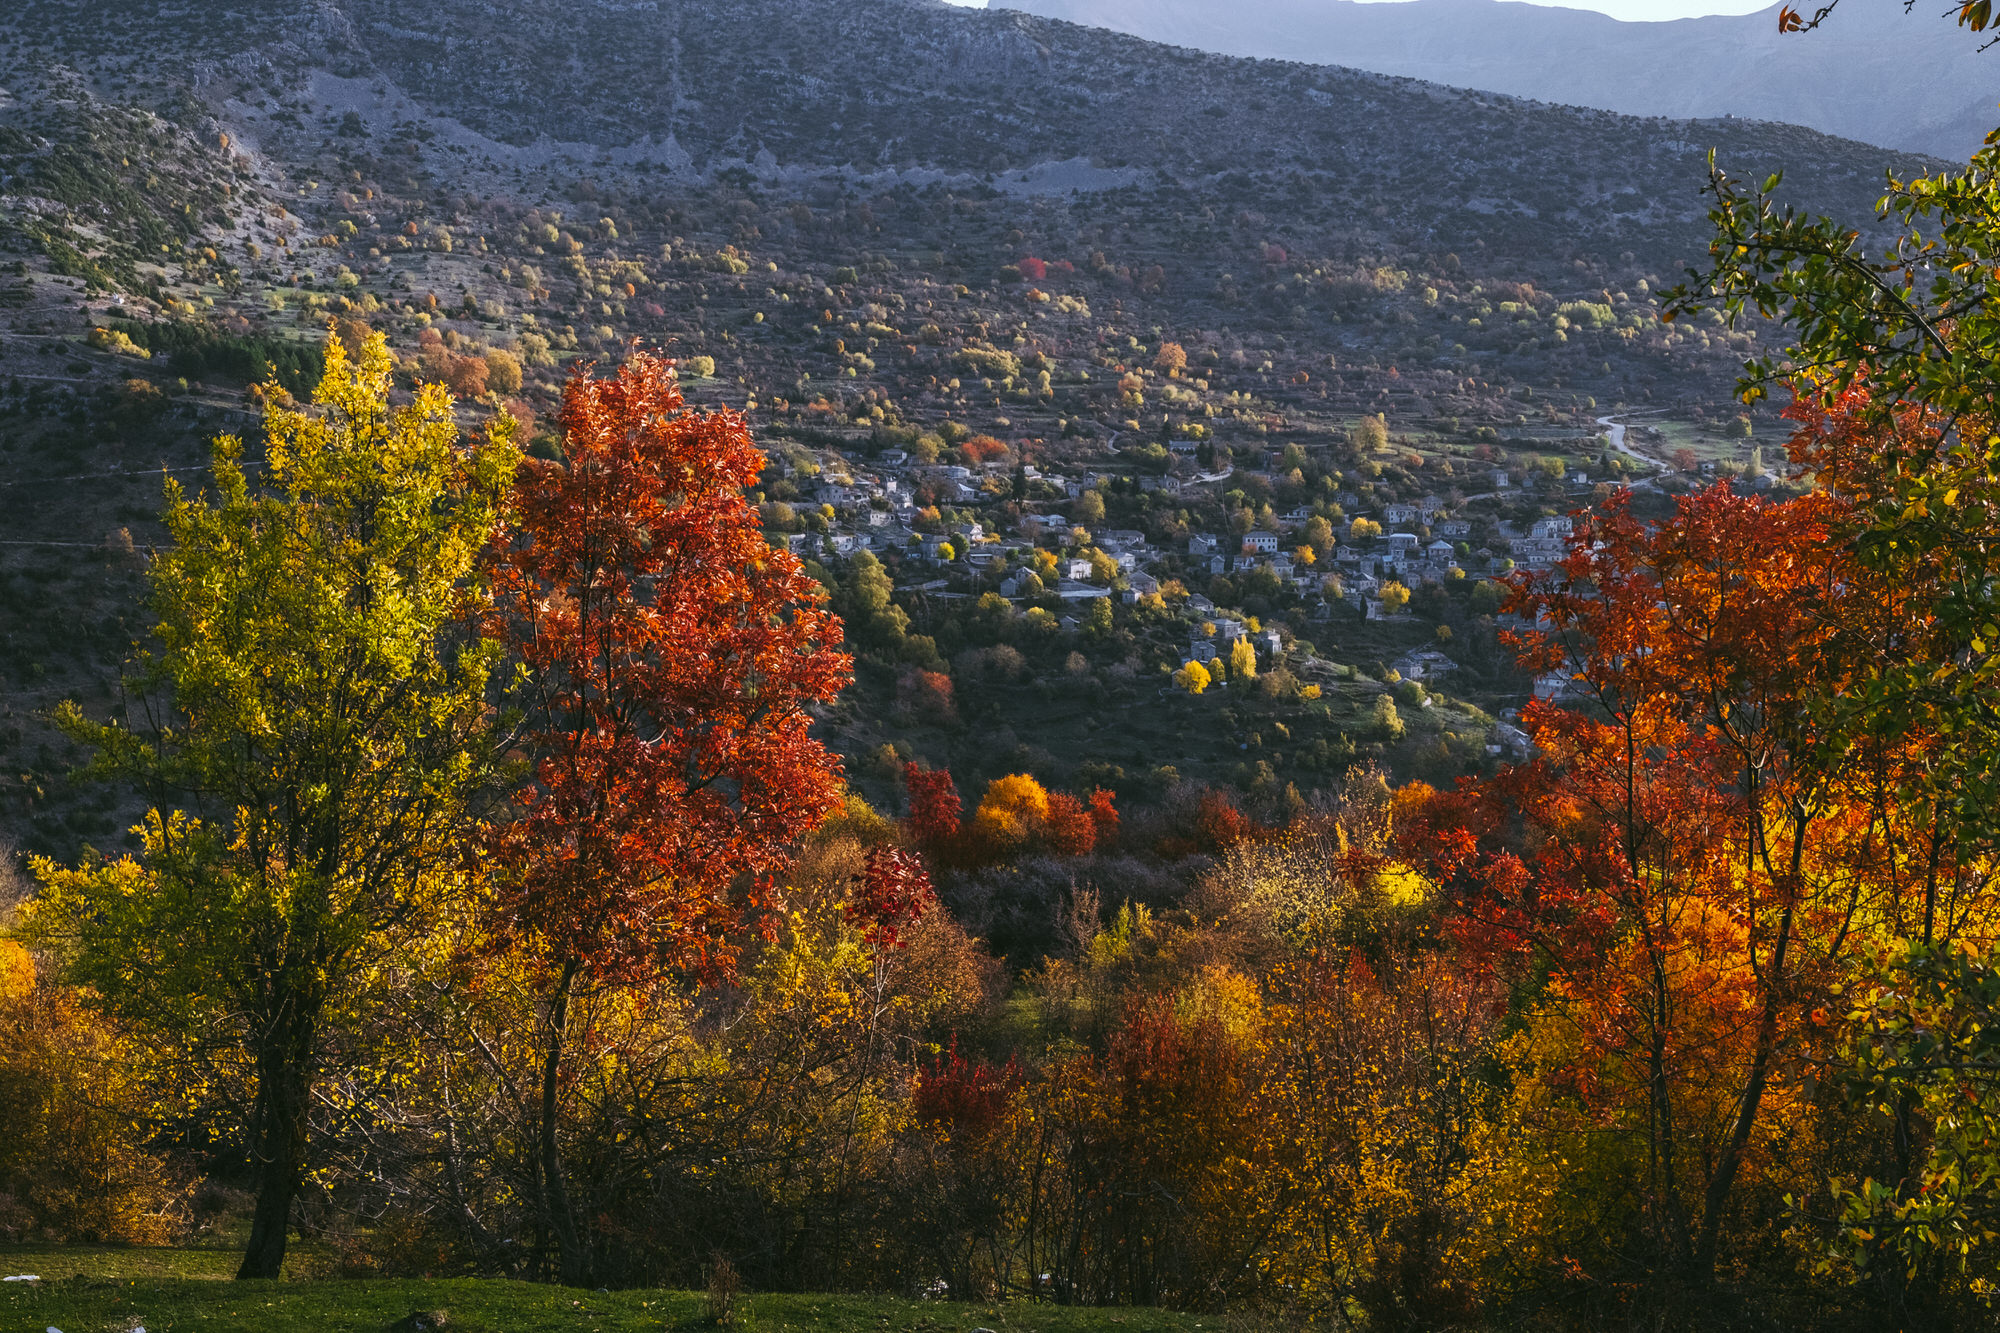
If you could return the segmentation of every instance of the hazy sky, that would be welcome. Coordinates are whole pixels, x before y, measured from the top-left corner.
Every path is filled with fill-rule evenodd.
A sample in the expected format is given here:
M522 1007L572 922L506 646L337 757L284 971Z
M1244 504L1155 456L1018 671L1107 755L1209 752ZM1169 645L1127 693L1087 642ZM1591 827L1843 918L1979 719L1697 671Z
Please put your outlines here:
M1596 10L1626 21L1655 21L1715 14L1738 14L1753 13L1771 6L1774 0L1596 0L1595 4L1583 0L1571 0L1560 7ZM987 0L946 0L950 3L965 4L974 7L984 7ZM1529 0L1533 3L1547 3L1547 0Z

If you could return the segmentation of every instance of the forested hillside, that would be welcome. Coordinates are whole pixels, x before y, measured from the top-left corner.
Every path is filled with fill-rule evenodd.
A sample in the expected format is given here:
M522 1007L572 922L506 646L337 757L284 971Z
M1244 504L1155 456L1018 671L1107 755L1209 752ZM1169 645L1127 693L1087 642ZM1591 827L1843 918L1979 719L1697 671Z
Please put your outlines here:
M1181 1310L1346 1327L1961 1325L1984 1317L1993 718L1989 458L1992 167L1952 178L1945 165L1767 123L1633 119L1301 64L1213 57L1023 15L902 2L22 4L0 15L0 815L0 1241L240 1245L243 1274L502 1275L576 1286L703 1285L717 1325L743 1286Z

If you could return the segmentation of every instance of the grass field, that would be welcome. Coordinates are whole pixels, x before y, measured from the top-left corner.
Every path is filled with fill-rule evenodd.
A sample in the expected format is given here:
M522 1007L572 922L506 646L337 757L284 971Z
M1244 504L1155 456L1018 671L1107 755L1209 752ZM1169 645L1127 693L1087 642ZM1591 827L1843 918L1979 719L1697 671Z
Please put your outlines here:
M652 1290L596 1292L498 1279L329 1279L240 1283L228 1280L240 1255L232 1248L0 1247L0 1275L39 1274L38 1283L0 1283L0 1329L81 1333L178 1333L183 1330L258 1333L380 1333L417 1327L410 1315L426 1315L426 1325L466 1333L619 1333L628 1331L715 1329L699 1293ZM1136 1309L1085 1310L1024 1303L959 1304L870 1296L754 1294L743 1297L735 1327L750 1333L967 1333L982 1328L1004 1333L1191 1333L1195 1330L1259 1330L1274 1326L1234 1316L1183 1315Z

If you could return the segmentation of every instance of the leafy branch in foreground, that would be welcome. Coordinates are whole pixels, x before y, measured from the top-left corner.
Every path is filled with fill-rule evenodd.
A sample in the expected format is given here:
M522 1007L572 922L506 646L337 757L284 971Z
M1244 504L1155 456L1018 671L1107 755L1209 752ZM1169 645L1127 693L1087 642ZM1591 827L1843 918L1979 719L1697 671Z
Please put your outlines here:
M1738 388L1747 401L1786 386L1802 428L1792 443L1793 462L1849 506L1853 519L1833 538L1850 547L1861 566L1908 600L1895 629L1869 646L1876 663L1847 691L1826 701L1844 731L1926 738L1927 758L1910 794L1924 796L1970 845L1989 847L2000 830L2000 601L1995 569L2000 553L2000 138L1991 138L1964 171L1889 183L1878 218L1894 235L1873 255L1859 230L1777 207L1775 175L1753 190L1711 167L1713 239L1708 266L1669 294L1668 312L1676 316L1717 304L1733 322L1753 313L1788 324L1793 335L1782 351L1748 362Z

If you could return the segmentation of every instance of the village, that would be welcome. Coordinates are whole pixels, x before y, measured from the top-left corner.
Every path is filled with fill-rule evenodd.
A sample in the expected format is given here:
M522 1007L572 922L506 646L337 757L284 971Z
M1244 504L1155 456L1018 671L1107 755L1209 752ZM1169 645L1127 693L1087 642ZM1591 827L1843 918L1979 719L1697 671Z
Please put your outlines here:
M1330 456L1304 460L1323 480L1321 497L1279 511L1252 498L1296 493L1302 450L1296 445L1247 450L1234 464L1176 438L1165 470L1029 462L1017 455L976 462L924 461L904 447L782 448L774 454L759 497L773 539L828 572L865 557L885 569L899 604L993 603L1063 636L1082 636L1143 615L1162 694L1189 689L1189 664L1201 667L1201 682L1227 688L1231 659L1247 644L1256 673L1283 669L1302 682L1357 679L1356 636L1387 630L1409 645L1386 661L1382 681L1421 685L1403 697L1427 709L1459 666L1439 605L1474 605L1490 633L1508 627L1500 581L1516 571L1547 571L1568 551L1575 511L1635 487L1660 498L1658 484L1677 485L1671 467L1644 474L1611 448L1576 459L1528 458L1460 474L1460 486L1403 499L1384 485L1348 484ZM1565 674L1551 671L1498 703L1484 747L1489 757L1519 757L1528 750L1515 713L1526 697L1565 698L1573 686Z

